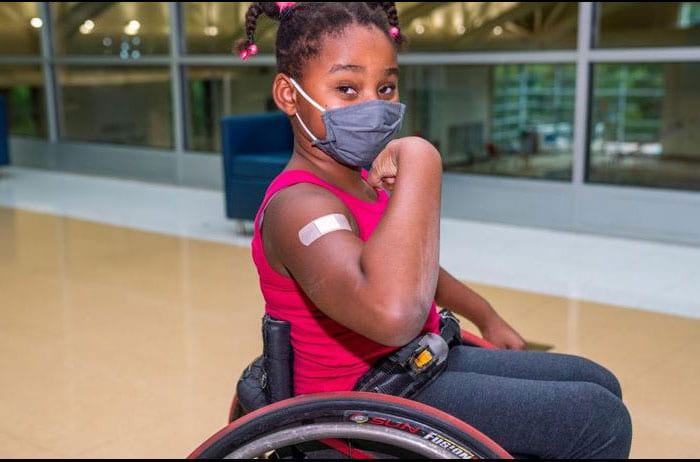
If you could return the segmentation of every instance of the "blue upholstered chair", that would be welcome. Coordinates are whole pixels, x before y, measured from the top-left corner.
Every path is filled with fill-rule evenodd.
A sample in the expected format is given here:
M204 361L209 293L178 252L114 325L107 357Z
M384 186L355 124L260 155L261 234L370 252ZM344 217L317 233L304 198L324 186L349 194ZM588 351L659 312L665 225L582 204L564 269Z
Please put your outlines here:
M283 169L290 158L293 148L293 132L287 116L280 111L264 113L229 116L222 118L221 123L226 216L239 222L253 220L262 201L266 190L270 183Z
M0 97L0 166L9 164L9 138L8 121L7 108L5 100L1 95Z

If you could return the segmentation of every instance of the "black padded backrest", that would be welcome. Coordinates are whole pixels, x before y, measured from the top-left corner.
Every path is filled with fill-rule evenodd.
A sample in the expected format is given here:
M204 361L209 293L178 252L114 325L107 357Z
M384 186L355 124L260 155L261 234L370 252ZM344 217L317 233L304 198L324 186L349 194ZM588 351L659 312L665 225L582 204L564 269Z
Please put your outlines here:
M293 358L290 340L290 326L288 322L276 320L265 314L262 324L263 346L263 355L255 359L243 372L237 384L236 392L239 404L244 412L248 413L264 406L293 396Z

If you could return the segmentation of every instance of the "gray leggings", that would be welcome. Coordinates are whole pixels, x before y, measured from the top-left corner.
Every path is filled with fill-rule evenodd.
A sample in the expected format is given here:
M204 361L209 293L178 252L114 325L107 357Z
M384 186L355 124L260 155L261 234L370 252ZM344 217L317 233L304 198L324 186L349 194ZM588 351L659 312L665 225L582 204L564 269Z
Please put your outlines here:
M570 355L530 351L492 350L459 345L450 351L447 368L438 378L419 393L414 399L442 410L468 423L487 435L513 455L519 457L564 458L625 458L629 456L632 434L630 415L621 399L620 385L613 374L601 366L584 358Z

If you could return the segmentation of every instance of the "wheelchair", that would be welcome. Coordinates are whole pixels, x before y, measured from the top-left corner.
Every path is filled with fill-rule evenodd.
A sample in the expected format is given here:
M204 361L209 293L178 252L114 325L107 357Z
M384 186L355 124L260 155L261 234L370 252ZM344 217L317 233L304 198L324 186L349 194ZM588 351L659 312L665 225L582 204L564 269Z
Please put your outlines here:
M272 319L266 315L263 319L263 355L255 359L244 371L238 381L229 414L229 424L208 439L189 455L189 459L255 458L270 459L393 459L397 458L416 459L431 458L484 459L513 458L503 448L472 426L440 410L409 399L382 393L362 391L330 392L293 396L292 357L288 323ZM465 344L487 348L494 347L479 337L461 329L456 336ZM447 309L440 312L443 321L446 313L456 320Z

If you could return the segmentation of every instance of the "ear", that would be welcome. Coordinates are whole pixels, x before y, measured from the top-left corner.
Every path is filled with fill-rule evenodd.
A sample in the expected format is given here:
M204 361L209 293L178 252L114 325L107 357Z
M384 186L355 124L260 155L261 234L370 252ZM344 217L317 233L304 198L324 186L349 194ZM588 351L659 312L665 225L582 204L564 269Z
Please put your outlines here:
M297 112L295 89L286 74L278 73L273 81L272 96L278 108L289 116L294 116Z

